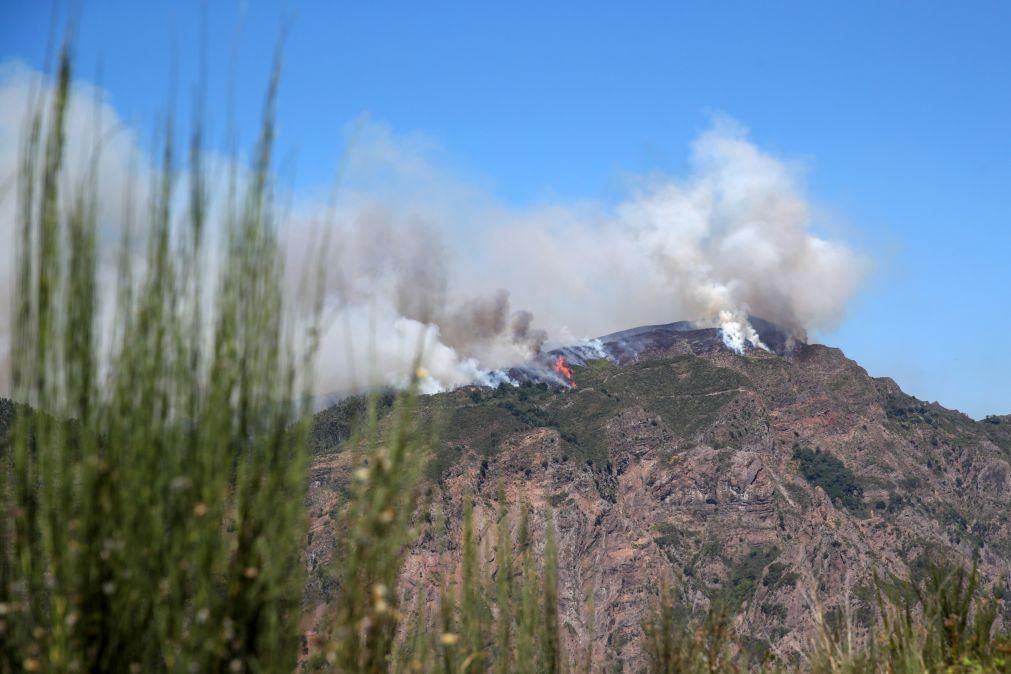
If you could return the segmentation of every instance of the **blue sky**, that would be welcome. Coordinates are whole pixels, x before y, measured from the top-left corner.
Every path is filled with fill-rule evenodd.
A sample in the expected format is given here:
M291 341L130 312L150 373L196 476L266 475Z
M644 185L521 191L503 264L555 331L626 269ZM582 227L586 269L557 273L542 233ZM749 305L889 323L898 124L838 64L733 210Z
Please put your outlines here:
M510 3L493 9L472 4L291 2L208 3L211 130L223 137L231 53L236 49L236 123L242 140L254 137L271 56L282 22L290 21L280 101L280 156L295 167L291 181L302 190L320 189L328 183L347 140L347 124L365 113L401 133L421 135L439 144L441 161L514 207L560 200L620 201L632 175L684 173L693 139L723 113L749 127L751 140L763 150L803 165L807 196L832 225L832 233L873 258L875 270L838 329L816 337L841 348L875 375L893 376L908 392L973 414L1011 413L1011 133L1011 4L994 2L702 3ZM176 72L178 107L185 112L199 59L201 3L95 1L82 3L76 47L79 76L101 83L121 117L147 125L165 111L172 71ZM40 2L5 2L0 9L0 60L16 58L42 68L51 8Z

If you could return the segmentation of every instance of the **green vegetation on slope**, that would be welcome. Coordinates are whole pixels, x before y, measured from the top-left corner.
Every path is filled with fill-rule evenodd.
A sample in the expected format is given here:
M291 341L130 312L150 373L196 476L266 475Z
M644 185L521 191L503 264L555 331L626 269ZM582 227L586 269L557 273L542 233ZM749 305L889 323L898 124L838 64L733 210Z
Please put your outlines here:
M812 485L821 487L829 498L851 511L857 512L863 508L863 489L854 473L832 454L819 448L812 449L796 445L793 455L802 476Z
M357 395L351 396L328 408L314 415L310 440L311 454L317 454L338 449L342 444L364 432L371 420L370 414L374 414L377 419L381 419L392 409L396 396L392 391L384 391L375 395Z
M621 368L607 379L608 390L623 397L640 402L648 410L659 414L667 425L679 436L688 437L712 423L721 409L738 395L741 389L749 385L747 378L734 370L715 366L706 359L688 355L670 359L651 360Z
M714 601L723 604L732 614L736 612L744 602L750 600L758 586L766 567L772 563L779 555L779 550L773 546L762 546L753 548L745 555L732 564L726 584L714 595Z
M422 413L442 418L443 440L434 449L434 456L427 473L432 480L438 478L468 450L487 457L497 452L501 442L514 434L537 428L548 428L558 430L564 456L596 468L606 469L610 462L606 426L624 409L640 406L657 415L677 434L688 437L712 424L720 412L748 383L747 379L733 370L714 366L703 358L685 356L680 358L655 360L621 367L606 360L593 361L575 370L576 389L562 390L542 384L527 384L517 387L503 385L493 390L472 389L466 394L459 392L444 394L421 401Z
M5 444L5 439L8 431L13 426L15 414L15 404L11 400L0 398L0 450L2 450Z

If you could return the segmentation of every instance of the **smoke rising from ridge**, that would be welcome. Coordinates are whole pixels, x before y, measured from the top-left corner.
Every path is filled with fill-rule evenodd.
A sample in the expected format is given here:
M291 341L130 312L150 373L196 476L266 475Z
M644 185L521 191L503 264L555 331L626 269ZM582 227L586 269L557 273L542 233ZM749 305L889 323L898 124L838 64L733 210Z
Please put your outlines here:
M688 176L643 178L620 204L547 203L521 209L504 204L472 177L455 170L438 144L419 136L398 136L382 124L363 118L354 122L336 205L332 209L299 192L291 196L291 215L281 226L289 270L304 270L319 254L313 233L327 226L331 245L323 254L328 272L323 339L316 375L320 393L346 393L377 385L401 386L409 380L420 347L423 389L432 392L473 382L493 384L503 379L495 370L528 361L544 347L639 325L685 319L724 329L725 341L735 348L759 341L747 321L748 314L766 318L799 338L812 328L830 328L840 320L868 270L868 262L845 243L813 235L816 224L796 169L759 149L740 126L721 120L694 142ZM135 156L141 204L151 164L128 129L104 149L100 177L103 241L114 248L123 218L123 190ZM0 185L14 173L27 82L38 75L21 66L0 72ZM97 105L104 125L121 126L114 110L89 88L76 88L70 105L68 184L79 169ZM0 360L9 348L12 256L0 261ZM0 203L0 239L14 243L15 191L9 188ZM9 390L7 365L1 366L0 391Z
M564 322L551 328L592 335L640 324L667 322L676 318L693 320L704 326L732 326L746 337L751 334L745 318L750 314L768 319L799 338L810 328L831 328L840 320L868 270L868 262L845 244L812 235L811 208L805 199L796 173L786 164L760 151L749 141L743 128L724 122L699 137L694 144L692 171L685 179L655 178L643 182L632 195L609 212L581 216L556 207L542 214L534 213L492 235L503 258L522 261L504 268L518 302L530 297L535 314ZM540 302L524 277L557 289L557 294ZM592 322L594 314L620 318L605 325ZM568 307L581 307L585 315L573 315Z

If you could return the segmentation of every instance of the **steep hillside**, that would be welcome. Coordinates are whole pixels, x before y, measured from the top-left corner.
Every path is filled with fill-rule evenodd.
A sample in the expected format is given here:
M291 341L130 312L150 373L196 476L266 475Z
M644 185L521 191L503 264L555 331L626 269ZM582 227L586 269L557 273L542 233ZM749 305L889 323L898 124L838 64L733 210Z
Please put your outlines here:
M992 417L982 422L906 395L889 379L874 379L837 349L789 340L768 332L762 337L776 353L758 349L741 356L724 346L718 331L659 326L603 338L607 359L579 360L573 366L574 389L531 377L521 387L467 388L422 399L422 414L440 424L440 441L428 464L429 501L419 523L440 521L435 511L445 513L445 530L428 529L408 555L402 579L403 606L415 606L418 591L430 607L438 595L438 569L448 574L457 567L464 496L472 495L487 566L494 569L496 495L502 488L515 514L521 501L531 504L535 528L542 532L547 511L552 510L559 533L562 629L576 653L592 647L595 662L631 671L641 663L641 624L665 581L680 585L687 606L699 610L718 600L730 607L752 653L796 651L810 635L814 602L835 622L848 613L859 627L872 621L876 575L885 591L899 591L937 557L978 564L985 582L999 597L1011 596L1011 417ZM354 401L319 414L309 498L313 523L308 556L312 580L307 599L313 609L325 602L331 587L323 562L332 554L334 525L354 460L343 444L354 429Z

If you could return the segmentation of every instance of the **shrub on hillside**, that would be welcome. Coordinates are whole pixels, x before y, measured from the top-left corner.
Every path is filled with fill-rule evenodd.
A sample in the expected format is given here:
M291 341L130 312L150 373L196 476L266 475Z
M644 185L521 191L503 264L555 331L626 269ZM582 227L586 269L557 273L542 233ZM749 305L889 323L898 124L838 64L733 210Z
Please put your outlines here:
M858 511L862 509L863 489L854 473L832 454L819 448L812 449L798 446L794 448L793 458L797 464L801 474L810 484L821 487L832 500L851 511Z

